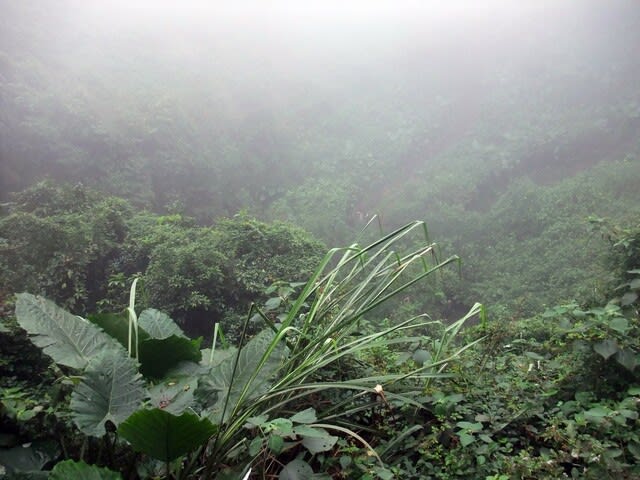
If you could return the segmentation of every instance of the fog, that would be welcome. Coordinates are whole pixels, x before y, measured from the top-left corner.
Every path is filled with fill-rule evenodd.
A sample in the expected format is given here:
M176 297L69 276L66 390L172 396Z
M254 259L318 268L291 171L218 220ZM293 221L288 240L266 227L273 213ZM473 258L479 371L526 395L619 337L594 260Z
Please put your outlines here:
M262 217L298 220L294 200L315 180L331 181L346 203L338 208L346 221L357 212L424 216L423 204L440 201L498 179L498 191L508 177L546 168L546 150L568 149L583 136L601 135L605 145L627 145L638 130L633 120L639 101L636 85L640 70L639 9L634 1L340 2L126 2L126 1L2 2L0 61L2 88L2 196L47 176L94 185L160 211L177 199L204 222L246 208ZM595 164L610 152L604 151L596 158L571 154L573 163ZM430 176L429 188L414 184ZM625 109L624 118L613 114Z

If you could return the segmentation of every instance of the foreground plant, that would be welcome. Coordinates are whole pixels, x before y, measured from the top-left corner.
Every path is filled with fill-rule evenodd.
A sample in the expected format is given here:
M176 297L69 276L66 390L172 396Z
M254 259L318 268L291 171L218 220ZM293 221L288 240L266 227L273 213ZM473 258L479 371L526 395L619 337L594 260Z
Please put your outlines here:
M155 310L146 310L137 317L133 299L125 314L91 316L86 320L63 311L44 299L28 294L19 294L16 312L19 323L54 361L82 378L72 394L71 407L74 422L85 435L109 437L111 427L118 429L112 443L125 439L137 450L162 462L148 472L162 471L166 478L237 478L249 471L279 473L279 479L306 478L313 474L315 456L334 450L339 438L347 439L376 461L362 467L385 479L391 476L368 439L375 430L361 413L374 410L383 401L388 405L423 407L415 396L415 385L448 375L443 371L450 361L478 341L454 348L453 339L467 319L483 312L477 303L465 317L446 328L427 356L396 373L376 374L353 363L373 348L420 344L423 339L421 333L435 322L421 314L375 332L361 332L360 323L367 314L375 315L376 308L445 266L458 261L456 256L439 262L422 222L412 222L367 246L354 245L329 251L290 308L277 318L253 307L243 326L238 347L217 348L215 340L210 351L201 356L199 340L189 340L169 317ZM403 255L395 250L404 242L415 241L413 234L422 232L427 243ZM264 321L265 329L249 339L249 325L257 319ZM317 402L318 397L333 399L333 403Z

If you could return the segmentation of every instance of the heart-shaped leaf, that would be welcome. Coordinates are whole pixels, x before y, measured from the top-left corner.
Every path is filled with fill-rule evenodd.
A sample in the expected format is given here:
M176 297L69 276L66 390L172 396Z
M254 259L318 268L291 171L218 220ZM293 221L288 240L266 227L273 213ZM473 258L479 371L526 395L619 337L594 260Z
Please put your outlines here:
M137 411L128 418L119 426L118 431L121 436L131 443L134 449L162 461L169 462L194 450L205 443L218 429L207 418L201 418L194 414L186 412L177 417L161 409L154 409Z
M282 470L279 475L279 480L312 480L314 473L312 469L307 462L299 459L294 459L286 465Z
M137 370L137 363L120 348L103 351L91 361L85 371L81 382L72 393L70 405L74 422L84 434L100 437L106 433L105 426L107 421L113 422L116 426L125 419L140 406L145 396L144 385Z
M602 341L597 343L593 347L594 351L600 355L606 360L616 353L619 349L618 345L616 341L612 339L606 339Z

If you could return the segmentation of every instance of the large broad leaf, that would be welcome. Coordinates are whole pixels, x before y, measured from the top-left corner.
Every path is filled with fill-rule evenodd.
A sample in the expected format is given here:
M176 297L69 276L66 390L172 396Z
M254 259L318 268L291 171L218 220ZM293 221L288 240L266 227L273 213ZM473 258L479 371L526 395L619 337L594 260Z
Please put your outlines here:
M182 330L179 327L168 315L160 311L153 309L145 309L140 315L138 319L138 326L143 329L149 334L151 338L162 339L167 338L173 335L180 337L186 337Z
M144 310L138 320L138 331L140 371L147 377L162 378L166 372L182 361L199 362L201 358L200 347L201 339L193 340L188 339L179 328L166 314L152 309ZM99 326L105 331L118 340L124 347L128 347L129 321L126 314L98 314L89 316L89 320Z
M157 407L175 415L181 414L194 403L194 393L197 388L198 383L196 377L176 377L164 381L153 387L149 390L150 403L153 407Z
M50 356L56 363L78 369L82 369L86 367L90 359L98 353L108 348L113 349L118 344L111 337L89 322L64 310L42 297L26 293L17 294L16 311L16 318L21 327L28 332L33 343L43 349L44 353Z
M128 348L129 330L129 319L126 314L110 313L104 313L102 314L92 314L87 317L88 320L101 328L112 337L116 339L124 348ZM143 330L139 328L138 333L139 341L140 341L150 338L149 334Z
M130 442L134 449L144 453L153 458L167 462L186 454L202 445L218 430L207 418L202 419L194 414L186 412L179 416L175 416L161 409L141 410L133 414L117 428L120 436Z
M105 468L101 468L94 465L89 465L83 462L77 462L70 460L66 460L59 463L54 467L49 476L49 480L122 480L122 476L118 473Z
M227 421L235 407L239 403L248 401L262 394L268 390L275 372L279 369L286 354L286 347L278 344L271 354L261 367L260 365L263 356L273 342L275 334L270 330L263 330L240 350L239 354L226 358L218 365L212 368L209 375L204 381L204 389L218 400L209 409L209 417L215 424ZM236 358L238 363L235 369ZM227 406L225 411L225 402Z
M71 407L73 419L80 430L87 435L100 436L105 434L105 422L112 421L116 426L138 408L145 397L145 391L143 383L137 371L137 363L120 348L106 350L91 360L84 373L82 381L75 389L71 397Z
M35 442L18 446L8 449L0 449L0 465L4 466L8 473L25 472L38 472L49 462L56 458L59 454L59 448L55 442L49 441L35 441Z
M201 358L200 344L202 339L191 340L185 337L180 337L173 335L167 338L161 339L151 338L140 342L139 347L139 360L141 364L140 370L145 376L155 378L162 378L167 371L182 361L188 361L196 363L200 362Z

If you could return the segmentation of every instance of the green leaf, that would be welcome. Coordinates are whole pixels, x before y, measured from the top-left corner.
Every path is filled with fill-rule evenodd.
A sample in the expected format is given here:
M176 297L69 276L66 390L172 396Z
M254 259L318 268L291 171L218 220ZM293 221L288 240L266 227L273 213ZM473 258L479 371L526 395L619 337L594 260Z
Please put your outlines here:
M624 349L618 351L615 356L616 361L625 368L630 371L634 371L634 370L639 364L637 355L632 350L628 349Z
M131 443L132 447L137 451L143 452L153 458L167 462L174 460L192 451L206 442L218 429L207 419L201 419L197 415L186 412L177 417L161 409L157 409L141 410L134 413L119 426L118 431L121 436Z
M606 360L616 353L619 349L618 345L616 341L612 339L606 339L593 345L594 351L600 355Z
M105 350L92 359L85 371L82 381L73 391L70 405L74 422L83 433L98 437L105 434L105 422L112 421L116 426L138 408L145 396L144 385L137 371L137 363L127 355L122 348L115 350Z
M418 349L413 353L412 358L415 363L419 365L423 365L426 362L430 362L432 358L431 354L427 351L423 349Z
M253 457L255 457L261 451L263 443L263 438L261 437L255 437L251 442L249 446L249 455Z
M482 430L483 426L482 423L474 423L463 421L456 423L458 427L467 431L477 431Z
M635 292L628 292L622 296L620 302L621 306L628 306L634 303L638 298L638 294Z
M591 417L594 418L602 418L608 416L611 412L611 410L605 407L601 406L596 406L584 412L585 416Z
M282 437L278 435L273 434L269 436L268 445L269 449L276 455L280 453L281 452L284 445L284 440Z
M297 413L290 418L292 422L297 423L301 423L306 424L313 423L317 421L316 413L313 408L309 408Z
M325 436L319 437L321 436L305 436L302 440L302 444L311 454L315 454L331 450L338 440L338 436L331 436L325 431Z
M325 430L317 428L306 426L308 425L299 425L293 428L293 434L303 437L317 437L319 438L328 436Z
M145 309L140 315L138 319L138 325L148 333L151 338L160 339L170 338L173 335L180 337L186 338L185 334L175 322L165 313L155 309Z
M267 425L271 431L274 431L284 436L289 436L293 434L293 422L289 419L281 418L277 418L267 423Z
M265 304L265 310L272 310L276 309L280 306L281 302L282 301L280 297L275 297L268 299Z
M489 435L485 434L480 434L479 437L481 440L488 444L493 443L494 441Z
M610 328L623 334L625 334L630 327L627 319L623 317L615 317L609 322L609 326Z
M177 377L179 378L168 379L149 389L150 403L152 407L160 408L173 414L178 415L194 404L194 393L197 388L197 379L193 377Z
M616 448L608 448L610 449L606 449L603 453L603 456L608 459L613 459L618 457L624 453L623 450Z
M217 400L209 409L209 417L213 423L221 423L227 420L238 403L245 402L262 394L269 388L273 376L280 366L286 351L284 345L277 345L269 357L261 367L260 361L274 339L274 333L270 330L264 330L253 338L240 350L239 354L225 359L218 365L212 368L209 375L204 382L203 392ZM228 397L228 405L223 418L223 410ZM238 363L235 369L236 358Z
M119 342L124 348L128 348L129 328L129 319L127 315L114 313L108 313L104 314L93 314L88 316L87 319L92 323L103 329L108 334ZM150 337L147 333L140 329L138 329L139 341Z
M161 339L150 338L139 343L139 360L141 364L140 370L143 375L153 378L162 378L167 371L182 361L187 361L198 363L201 359L200 346L202 339L191 340L187 338L174 335L167 338Z
M268 416L266 415L261 415L257 416L248 418L244 427L247 428L251 429L256 427L260 427L268 421Z
M307 462L299 459L294 459L286 465L282 470L278 476L279 480L311 480L314 474L312 469Z
M544 357L535 352L527 351L524 355L531 359L536 360L544 360Z
M89 322L64 310L45 298L26 293L17 294L16 311L16 318L21 327L29 333L31 341L40 348L58 364L81 370L86 367L90 359L102 351L108 348L112 349L119 345L108 335Z
M460 443L463 447L467 446L472 443L473 443L475 439L474 438L473 436L467 433L460 433L459 435Z
M56 458L59 454L59 448L53 441L36 441L32 443L18 446L8 449L0 449L0 465L4 465L9 473L16 472L28 472L41 470L47 463Z
M637 414L639 413L634 410L625 409L621 409L617 412L626 419L630 419L634 420L638 419L639 415Z
M640 460L640 443L636 442L630 442L627 446L627 448L636 460Z
M378 467L374 469L374 470L376 474L380 479L385 480L389 480L393 479L394 476L392 472L385 468Z
M347 468L353 463L353 460L350 456L346 455L342 455L339 460L340 465L343 470Z
M55 465L49 476L49 480L122 480L122 476L118 473L105 468L101 468L94 465L89 465L83 462L76 462L72 460L65 460Z

